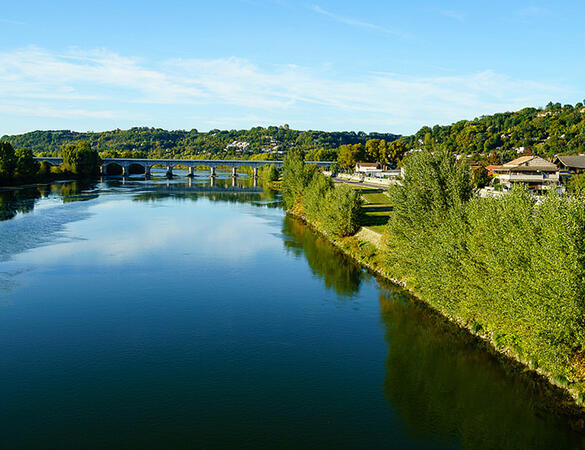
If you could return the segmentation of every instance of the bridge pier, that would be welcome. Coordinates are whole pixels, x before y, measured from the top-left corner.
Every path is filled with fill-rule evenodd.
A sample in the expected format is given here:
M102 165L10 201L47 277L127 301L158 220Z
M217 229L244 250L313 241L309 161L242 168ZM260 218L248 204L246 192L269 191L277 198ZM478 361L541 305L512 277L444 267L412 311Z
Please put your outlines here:
M122 177L127 177L129 174L129 168L126 166L122 166Z
M144 174L146 178L150 178L151 174L151 167L149 166L145 166L144 169Z
M215 167L211 167L210 170L210 175L212 178L213 179L216 175L216 169Z
M236 176L232 176L231 181L232 179L232 187L237 187L237 182L236 184L237 178Z
M232 169L232 176L233 178L237 177L237 168L234 166Z
M258 167L254 167L253 170L253 176L255 180L258 176Z
M211 187L215 187L215 180L216 182L215 176L211 176L210 181L210 185Z
M191 165L188 169L188 177L190 178L194 177L194 169Z
M107 166L103 164L100 167L100 173L102 176L107 175Z
M253 178L253 187L258 187L258 177L256 176L254 177Z
M172 168L171 166L167 166L166 169L166 177L168 178L172 178L173 176Z

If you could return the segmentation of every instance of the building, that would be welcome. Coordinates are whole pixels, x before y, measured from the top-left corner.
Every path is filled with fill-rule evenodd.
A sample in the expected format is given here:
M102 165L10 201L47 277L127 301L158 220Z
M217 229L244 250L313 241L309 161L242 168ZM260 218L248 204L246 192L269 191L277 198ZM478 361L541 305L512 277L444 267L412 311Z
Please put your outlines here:
M568 177L574 174L577 174L585 172L585 155L580 155L576 156L557 156L553 162L559 167L561 176Z
M490 170L495 176L494 182L498 182L504 189L508 189L513 185L519 183L527 185L530 190L535 191L540 191L557 188L559 185L560 177L559 168L554 164L538 156L524 156L499 166L490 166Z
M381 167L380 163L373 163L357 162L355 168L355 172L358 173L362 173L369 174L382 171L382 167Z

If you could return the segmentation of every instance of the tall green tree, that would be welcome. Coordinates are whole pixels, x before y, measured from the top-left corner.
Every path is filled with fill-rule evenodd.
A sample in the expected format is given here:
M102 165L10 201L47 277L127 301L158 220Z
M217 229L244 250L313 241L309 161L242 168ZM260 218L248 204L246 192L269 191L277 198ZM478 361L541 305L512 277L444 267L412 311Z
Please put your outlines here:
M10 143L4 142L0 142L0 182L6 182L10 181L13 177L16 166L16 158L15 153L13 148Z
M38 173L40 166L38 162L34 160L34 156L31 150L25 148L21 148L16 150L15 155L16 159L15 170L15 177L22 180L29 180L33 178Z
M339 167L343 170L349 170L356 166L357 162L365 160L365 146L362 144L349 144L347 145L343 145L339 147L338 156L338 161Z
M92 149L90 145L87 141L81 141L77 143L65 145L61 150L61 154L65 168L75 174L85 177L98 174L101 161L100 157L97 151Z
M298 152L293 152L285 158L283 166L282 175L283 182L282 193L283 202L286 209L292 209L296 202L301 200L304 191L311 181L316 170L315 166L304 164L302 155Z

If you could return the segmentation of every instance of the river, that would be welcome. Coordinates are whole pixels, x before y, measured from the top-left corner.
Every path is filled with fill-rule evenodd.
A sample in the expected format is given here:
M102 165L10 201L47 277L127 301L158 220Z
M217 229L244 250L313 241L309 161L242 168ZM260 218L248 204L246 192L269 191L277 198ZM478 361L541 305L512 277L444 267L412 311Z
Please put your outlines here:
M370 275L297 220L285 216L275 193L254 187L249 178L239 177L234 188L228 174L221 174L212 186L205 172L193 178L111 179L87 183L69 182L0 192L0 439L1 448L258 448L551 449L580 448L585 441L548 407L541 388L527 376L507 368L457 330L437 318L401 290Z

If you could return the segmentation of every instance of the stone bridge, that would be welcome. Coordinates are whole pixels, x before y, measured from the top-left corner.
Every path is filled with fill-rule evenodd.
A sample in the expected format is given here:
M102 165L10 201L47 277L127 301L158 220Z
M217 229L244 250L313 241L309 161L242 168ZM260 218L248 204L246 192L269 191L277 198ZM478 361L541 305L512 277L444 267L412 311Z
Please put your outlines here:
M237 168L246 166L252 168L254 177L257 177L259 168L266 165L272 164L278 167L282 167L283 161L238 160L205 160L183 159L137 159L115 158L103 158L101 165L101 175L107 175L108 167L114 165L120 166L123 176L129 175L131 166L138 166L142 168L146 176L150 176L151 169L155 166L160 166L166 169L168 177L173 175L173 169L177 166L182 166L188 168L188 176L193 176L194 167L204 166L209 168L213 178L216 174L216 167L230 167L232 170L232 176L237 177ZM63 163L63 159L58 157L37 157L34 159L40 162L45 161L50 164L55 165L59 165ZM332 165L333 161L306 161L305 164L314 164L323 167L328 167Z

